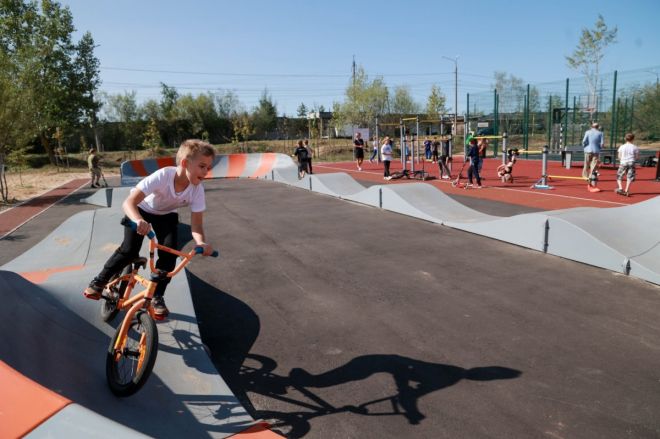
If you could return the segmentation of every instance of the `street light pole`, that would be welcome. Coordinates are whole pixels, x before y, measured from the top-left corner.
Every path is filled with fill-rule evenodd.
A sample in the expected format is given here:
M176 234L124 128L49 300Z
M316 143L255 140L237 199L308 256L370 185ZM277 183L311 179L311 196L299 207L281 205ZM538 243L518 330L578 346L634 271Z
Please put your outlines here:
M455 116L454 114L453 134L452 139L453 143L456 142L457 132L457 127L458 105L458 65L457 61L459 57L458 58L458 54L455 58L451 58L444 56L441 57L450 61L454 62L455 66L454 75L455 73L455 91L454 89L455 95L454 110Z

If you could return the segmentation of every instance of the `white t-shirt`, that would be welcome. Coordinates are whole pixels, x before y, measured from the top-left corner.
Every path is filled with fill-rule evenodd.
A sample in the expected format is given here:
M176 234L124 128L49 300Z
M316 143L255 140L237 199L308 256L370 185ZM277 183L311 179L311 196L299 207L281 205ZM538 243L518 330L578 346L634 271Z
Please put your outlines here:
M158 170L140 181L135 187L141 191L146 195L145 199L137 205L142 209L147 212L158 215L162 215L176 211L180 207L190 206L191 212L203 212L205 209L205 198L203 184L193 185L191 182L182 193L175 193L174 180L176 173L176 167L169 166Z
M638 147L631 143L627 142L620 146L618 150L619 159L622 164L627 164L632 163L636 160L636 156L638 152Z
M383 144L381 148L381 153L383 162L384 161L391 161L392 157L392 146L389 144Z

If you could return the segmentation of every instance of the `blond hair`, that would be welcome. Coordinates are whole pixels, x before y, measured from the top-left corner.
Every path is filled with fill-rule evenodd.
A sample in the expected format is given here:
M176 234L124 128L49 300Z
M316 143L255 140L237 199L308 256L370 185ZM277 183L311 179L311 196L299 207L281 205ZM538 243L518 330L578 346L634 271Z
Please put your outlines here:
M199 139L188 139L181 143L176 155L176 164L179 165L183 159L190 160L200 155L208 157L215 158L216 152L213 146L207 142Z

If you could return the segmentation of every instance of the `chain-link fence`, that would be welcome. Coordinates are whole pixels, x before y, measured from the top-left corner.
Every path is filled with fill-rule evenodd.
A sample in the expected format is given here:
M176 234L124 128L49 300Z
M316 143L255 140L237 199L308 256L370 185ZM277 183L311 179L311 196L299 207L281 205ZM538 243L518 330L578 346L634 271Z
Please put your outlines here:
M523 85L514 83L502 90L471 94L467 95L469 130L479 135L500 135L506 132L508 136L508 145L529 151L538 151L546 144L555 155L564 150L582 151L581 141L585 132L593 122L598 122L606 137L605 148L612 149L623 143L626 132L635 132L637 144L652 149L660 148L660 66L635 70L615 72L603 74L592 80L581 78L571 78L561 81ZM493 144L495 154L500 144L495 138Z

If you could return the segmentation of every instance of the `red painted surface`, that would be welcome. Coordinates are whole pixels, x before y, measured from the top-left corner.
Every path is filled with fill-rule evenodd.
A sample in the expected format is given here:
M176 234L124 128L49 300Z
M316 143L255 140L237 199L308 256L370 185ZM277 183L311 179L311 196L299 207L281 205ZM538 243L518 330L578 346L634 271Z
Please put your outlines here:
M71 401L55 393L24 376L0 360L0 386L2 390L0 394L0 437L5 438L23 437L70 403Z
M149 174L146 169L144 165L143 160L134 160L130 162L130 164L133 168L135 172L135 175L140 176L146 176Z
M502 183L496 174L497 167L502 163L500 159L486 159L482 171L484 189L467 189L451 187L451 180L438 180L439 174L437 165L429 162L424 163L423 167L434 179L426 181L444 192L549 210L577 207L615 207L645 201L660 194L660 183L655 181L655 168L637 167L637 179L632 184L630 198L615 194L616 182L616 167L601 167L601 175L597 186L603 190L597 193L588 192L586 181L579 179L549 179L549 185L553 186L554 190L540 190L531 188L541 177L541 160L518 160L513 170L514 182L510 184ZM347 172L357 180L373 182L380 184L405 184L420 181L403 179L383 181L383 164L372 164L367 161L362 165L363 171L358 171L355 162L314 163L314 173ZM571 169L564 169L559 162L548 162L548 174L575 177L581 177L582 163L574 164ZM456 178L463 162L462 158L457 156L454 161L451 177ZM391 172L402 170L401 161L392 161ZM415 163L416 171L422 168L422 163ZM467 165L463 170L463 177L467 176ZM468 181L464 178L460 182Z
M47 209L65 197L76 191L82 186L89 183L89 179L84 178L82 179L74 179L46 193L32 199L18 206L0 213L0 238Z
M156 161L159 169L170 166L176 166L176 161L175 157L165 157L161 158L157 158Z
M257 178L265 175L270 172L276 160L276 154L272 153L262 153L261 156L261 161L259 166L257 170L249 178Z
M231 178L236 178L241 176L246 166L247 162L248 154L231 154L226 157L229 161L226 177Z
M271 431L268 424L264 422L265 423L260 423L249 428L248 429L229 437L239 439L273 439L282 438L284 437Z
M37 284L43 283L53 274L61 272L74 271L80 270L84 268L84 265L74 265L76 266L71 266L50 268L38 271L30 272L23 272L19 273L22 277L31 282Z

